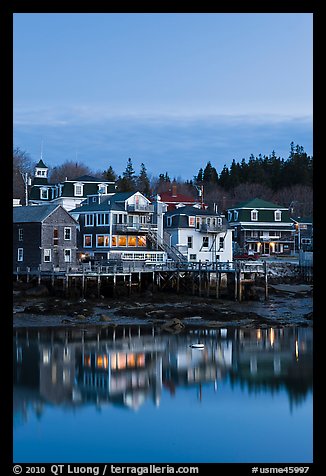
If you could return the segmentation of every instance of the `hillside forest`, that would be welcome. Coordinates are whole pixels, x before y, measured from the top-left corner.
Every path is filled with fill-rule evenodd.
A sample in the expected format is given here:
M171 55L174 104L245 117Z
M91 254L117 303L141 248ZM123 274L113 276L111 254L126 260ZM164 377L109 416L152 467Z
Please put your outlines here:
M66 161L60 165L49 167L49 183L57 183L66 179L73 180L83 175L88 175L115 182L117 186L117 191L139 191L149 198L172 189L172 185L176 185L177 194L185 194L198 199L199 189L203 190L203 201L210 208L214 207L220 212L225 212L227 208L234 206L238 203L257 197L291 209L293 215L304 217L312 216L313 208L313 158L307 155L303 147L291 141L289 155L286 159L276 156L274 151L269 155L259 154L256 158L253 154L247 159L243 158L240 162L233 160L230 166L225 165L219 172L210 161L203 165L192 178L171 177L167 171L163 171L157 176L149 174L144 163L141 164L139 172L134 169L132 158L127 159L125 170L119 176L115 171L111 162L105 170L93 170L82 162ZM13 198L20 198L24 204L24 177L28 176L33 177L35 165L27 152L16 147L13 151Z

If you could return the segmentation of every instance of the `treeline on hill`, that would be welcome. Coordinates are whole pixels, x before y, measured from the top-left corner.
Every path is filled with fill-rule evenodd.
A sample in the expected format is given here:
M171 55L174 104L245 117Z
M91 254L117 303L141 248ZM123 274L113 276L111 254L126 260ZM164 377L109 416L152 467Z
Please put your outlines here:
M70 161L66 161L62 165L49 168L49 182L53 183L67 179L74 179L83 175L90 175L116 182L118 191L141 191L146 197L152 197L157 194L171 190L173 184L177 184L177 192L189 195L195 198L198 194L198 187L203 187L204 195L204 201L209 207L216 206L218 210L222 212L239 202L249 200L256 197L273 202L281 206L291 207L297 216L311 216L313 208L313 158L307 155L303 147L292 142L288 159L277 157L274 151L268 156L259 154L259 157L250 156L248 160L243 159L239 162L233 160L230 167L224 166L220 172L209 162L191 179L185 180L175 177L171 179L167 172L154 176L149 175L143 162L138 173L134 170L132 159L128 158L126 167L122 175L117 175L111 164L105 171L94 171L82 163ZM16 148L13 154L13 185L14 197L24 199L24 185L21 174L26 172L32 175L34 165L26 152Z

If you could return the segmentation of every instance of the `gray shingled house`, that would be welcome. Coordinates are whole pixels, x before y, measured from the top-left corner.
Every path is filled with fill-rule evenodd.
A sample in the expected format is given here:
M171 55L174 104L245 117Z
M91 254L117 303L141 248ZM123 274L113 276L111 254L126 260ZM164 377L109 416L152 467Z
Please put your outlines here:
M13 208L13 267L15 271L19 266L19 270L26 270L26 266L34 270L39 269L42 271L49 271L53 269L59 270L63 270L77 265L76 251L77 235L76 229L78 224L75 220L61 205L50 204L39 206L22 206Z

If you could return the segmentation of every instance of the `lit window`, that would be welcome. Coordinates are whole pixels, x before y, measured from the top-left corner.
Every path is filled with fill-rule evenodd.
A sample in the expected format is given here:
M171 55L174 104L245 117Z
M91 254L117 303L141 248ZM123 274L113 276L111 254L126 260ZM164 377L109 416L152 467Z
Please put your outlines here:
M84 235L84 247L92 247L92 235Z
M109 245L109 236L107 235L97 235L97 247L108 247Z
M119 236L118 239L118 246L126 246L127 243L126 236Z
M144 236L138 236L138 246L141 247L146 247L146 237Z
M117 236L112 236L112 246L117 246Z
M53 245L58 245L59 237L59 233L57 228L54 228L53 231Z
M251 213L251 220L254 221L258 221L258 211L256 210L252 210Z
M136 236L128 236L128 246L135 247L136 245Z
M195 217L193 216L189 216L189 226L191 227L195 227Z

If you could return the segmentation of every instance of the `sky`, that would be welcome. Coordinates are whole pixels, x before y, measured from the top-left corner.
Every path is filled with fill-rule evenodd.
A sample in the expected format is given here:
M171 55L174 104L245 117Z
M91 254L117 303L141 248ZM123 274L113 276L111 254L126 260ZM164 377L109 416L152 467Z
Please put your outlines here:
M152 177L167 171L171 178L191 179L209 160L219 173L225 165L230 166L232 160L249 159L250 155L270 155L274 149L277 156L288 158L291 142L301 145L309 155L313 156L313 13L45 13L15 13L14 18L13 59L14 125L14 146L26 151L35 162L42 156L48 166L60 165L67 160L82 162L95 171L107 169L111 165L118 175L125 170L129 156L137 174L143 162Z

